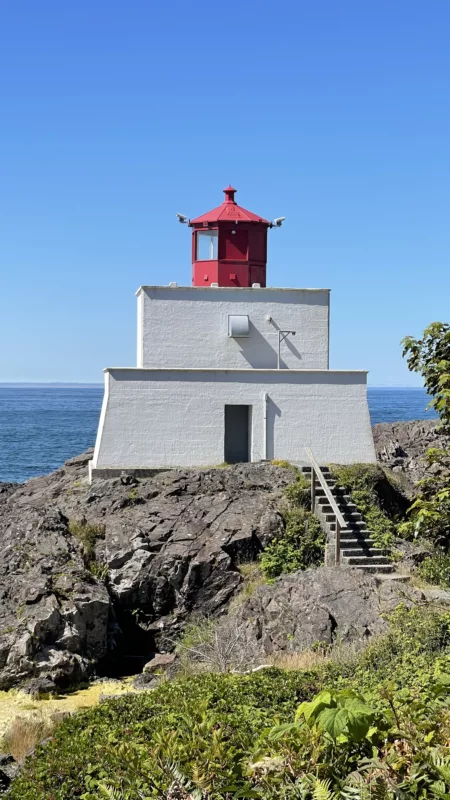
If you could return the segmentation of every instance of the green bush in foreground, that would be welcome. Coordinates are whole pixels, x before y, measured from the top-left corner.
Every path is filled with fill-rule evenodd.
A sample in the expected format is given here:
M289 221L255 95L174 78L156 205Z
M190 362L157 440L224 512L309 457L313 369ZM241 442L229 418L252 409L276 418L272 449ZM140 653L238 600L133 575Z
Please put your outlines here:
M426 559L416 568L416 574L424 581L429 584L446 588L450 588L450 554L440 551L438 551Z
M325 536L322 530L318 519L311 513L300 507L289 511L285 514L286 524L286 529L270 543L260 556L260 564L262 572L265 578L271 580L283 574L306 569L311 566L317 566L323 563L325 547Z
M450 615L419 609L399 608L392 617L388 634L373 642L345 671L331 662L313 673L266 670L248 675L208 675L164 684L152 692L112 700L63 722L52 739L29 759L9 794L10 800L98 800L109 797L121 800L145 800L149 798L200 798L214 800L246 797L358 800L385 798L400 800L450 797Z

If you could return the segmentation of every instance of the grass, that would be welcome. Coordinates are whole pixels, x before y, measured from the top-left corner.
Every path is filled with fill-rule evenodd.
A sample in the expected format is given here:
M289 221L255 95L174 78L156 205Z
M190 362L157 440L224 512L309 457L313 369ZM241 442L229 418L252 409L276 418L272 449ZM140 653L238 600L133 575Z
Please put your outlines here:
M44 699L31 700L29 695L18 690L0 691L0 752L7 752L12 754L17 761L22 762L28 752L44 739L50 736L64 716L73 712L90 708L98 704L101 696L115 696L137 691L124 682L110 680L96 683L84 689L65 695Z
M105 537L105 525L92 524L85 522L81 522L71 519L69 522L69 528L70 532L81 544L83 548L84 559L86 567L92 571L92 566L96 564L96 545L97 541Z
M306 671L314 671L321 667L332 666L341 669L345 673L355 664L359 656L368 645L367 641L345 643L338 640L331 647L320 646L297 652L280 651L267 657L267 664L283 670ZM376 640L372 639L371 644Z

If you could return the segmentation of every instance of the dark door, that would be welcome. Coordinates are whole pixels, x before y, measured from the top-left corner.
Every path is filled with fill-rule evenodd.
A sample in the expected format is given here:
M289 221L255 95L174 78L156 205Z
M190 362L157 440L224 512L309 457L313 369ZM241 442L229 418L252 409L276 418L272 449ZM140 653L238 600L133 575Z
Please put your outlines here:
M225 405L225 462L230 463L247 462L250 460L249 449L249 434L250 412L250 406L244 405Z

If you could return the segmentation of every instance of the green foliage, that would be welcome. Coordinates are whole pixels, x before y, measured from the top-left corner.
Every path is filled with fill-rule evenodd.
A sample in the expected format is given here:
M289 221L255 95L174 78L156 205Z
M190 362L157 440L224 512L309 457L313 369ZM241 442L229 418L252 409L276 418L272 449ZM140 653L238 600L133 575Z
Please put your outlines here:
M416 569L416 574L424 581L429 584L446 588L450 588L450 554L441 551L437 551L425 559Z
M297 471L294 481L285 488L284 493L288 505L285 515L285 529L271 542L260 556L260 565L263 576L268 580L272 580L282 574L317 566L323 563L325 546L325 538L318 519L309 511L311 500L311 491L310 482L301 472Z
M439 415L441 422L441 427L443 431L450 433L450 324L433 321L425 330L421 339L416 339L409 336L405 337L402 342L403 348L403 357L407 356L407 364L410 371L418 372L423 376L426 390L432 398L429 405L435 409Z
M403 356L407 357L408 368L412 371L419 372L423 377L427 392L432 398L429 405L436 410L440 418L440 429L445 433L450 433L450 324L434 322L425 329L422 339L407 337L403 340ZM446 550L450 550L450 452L438 449L430 449L427 454L428 466L434 469L419 484L419 494L411 509L411 520L403 526L402 533L405 535L424 536L431 539Z
M261 731L272 726L276 719L288 722L300 700L312 698L318 687L316 679L304 674L269 669L246 676L209 674L166 683L153 691L104 702L95 708L63 721L52 739L37 750L35 758L28 761L13 786L9 800L76 800L99 800L105 796L103 787L121 792L126 800L164 796L174 781L173 765L177 766L180 776L212 797L227 796L221 792L234 785L230 798L247 786L247 763Z
M98 540L104 538L105 534L105 529L104 525L98 525L90 524L84 521L78 522L75 520L69 520L69 529L71 534L81 542L85 555L90 559L95 558L95 547Z
M298 471L297 466L293 465L288 461L283 459L272 459L271 464L278 467L292 470L296 472Z
M376 715L375 710L369 707L360 696L352 690L342 690L336 693L324 689L311 701L304 701L297 709L294 723L276 726L269 732L268 741L277 741L285 734L306 723L310 727L328 735L333 741L341 743L353 741L358 742L366 738L373 739L374 729L373 725Z
M387 477L381 468L376 465L366 464L352 464L354 465L341 466L333 465L331 469L337 483L349 493L357 509L361 514L373 536L375 545L389 552L395 543L396 525L391 516L398 516L401 505L398 501L396 509L391 493L397 491L390 485ZM390 488L390 493L386 490Z
M251 797L267 800L413 800L449 798L450 787L450 614L426 608L400 606L389 619L389 631L368 647L346 670L331 663L311 673L268 669L248 675L204 675L162 684L153 691L112 699L62 722L51 739L29 759L12 786L8 800L99 800L107 797L122 800L189 798L224 800ZM197 642L195 630L190 644Z
M105 538L105 529L104 525L100 525L90 524L85 521L77 521L73 519L69 521L69 529L72 535L82 544L84 561L86 566L94 575L102 580L106 579L107 569L104 564L99 564L96 560L96 545L97 541Z
M263 575L267 579L272 580L282 574L306 569L311 566L317 566L323 563L325 544L325 537L318 520L313 514L300 507L288 511L285 516L286 526L285 530L274 539L270 543L260 556L260 563Z
M295 480L285 488L284 493L291 507L296 508L303 507L301 508L310 509L311 505L311 481L303 473L297 472Z
M427 538L446 550L450 549L450 453L437 448L430 448L427 453L427 467L433 467L433 471L418 483L419 494L411 506L410 511L410 520L401 526L400 531L403 535L410 538L415 537Z

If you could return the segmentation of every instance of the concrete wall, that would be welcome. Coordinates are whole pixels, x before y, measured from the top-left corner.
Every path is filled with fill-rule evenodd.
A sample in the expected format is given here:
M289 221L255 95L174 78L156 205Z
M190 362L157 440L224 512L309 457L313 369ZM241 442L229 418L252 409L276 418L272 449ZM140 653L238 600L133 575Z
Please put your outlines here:
M302 462L306 461L304 447L311 447L319 463L376 462L366 395L366 372L246 370L145 370L112 369L105 373L105 396L93 462L93 466L99 468L157 468L181 466L198 466L220 464L224 459L224 404L247 404L252 406L251 454L254 461L267 457Z
M236 369L249 367L266 369L277 368L278 329L296 330L296 335L285 340L281 346L281 367L292 369L327 369L329 338L329 290L209 288L197 287L142 287L138 293L138 367L151 368L225 368ZM233 338L228 337L228 318L229 314L248 315L250 322L249 338ZM267 317L271 317L273 321L268 323Z

